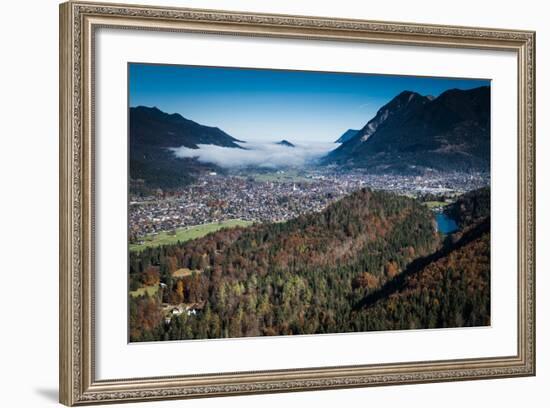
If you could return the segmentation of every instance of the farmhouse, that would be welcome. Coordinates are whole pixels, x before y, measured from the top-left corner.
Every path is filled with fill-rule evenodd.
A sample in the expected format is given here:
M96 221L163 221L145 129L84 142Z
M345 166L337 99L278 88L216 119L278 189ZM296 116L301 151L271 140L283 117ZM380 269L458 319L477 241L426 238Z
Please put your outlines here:
M201 302L199 302L191 304L186 306L186 311L188 316L195 316L199 313L201 312L205 305L205 302L203 301Z

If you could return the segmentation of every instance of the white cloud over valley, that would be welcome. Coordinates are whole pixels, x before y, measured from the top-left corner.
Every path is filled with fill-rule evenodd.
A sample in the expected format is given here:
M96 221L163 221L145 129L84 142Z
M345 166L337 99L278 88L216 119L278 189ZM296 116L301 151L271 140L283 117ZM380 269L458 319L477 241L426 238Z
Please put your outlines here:
M212 163L224 168L254 167L277 168L290 166L295 167L300 167L316 161L338 146L338 144L332 143L313 143L305 145L297 144L293 147L284 146L273 143L264 143L251 142L240 144L244 149L222 147L214 145L198 145L199 149L192 149L184 147L170 148L178 158L195 158L199 161L205 163Z

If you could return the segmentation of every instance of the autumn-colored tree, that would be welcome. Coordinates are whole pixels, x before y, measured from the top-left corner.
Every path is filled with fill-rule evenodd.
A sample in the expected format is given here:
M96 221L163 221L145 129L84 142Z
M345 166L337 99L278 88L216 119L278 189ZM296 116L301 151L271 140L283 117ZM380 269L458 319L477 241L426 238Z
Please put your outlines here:
M159 284L160 280L160 274L159 267L151 266L150 266L144 271L143 276L143 283L148 286L157 285Z
M177 270L178 269L177 264L177 258L174 256L168 256L167 258L166 256L166 261L168 269L168 270L171 274Z
M176 284L176 291L178 302L179 303L183 302L184 301L185 285L183 279L179 279Z
M359 275L359 276L355 278L353 282L353 286L356 288L364 288L373 289L378 287L379 285L379 278L368 272L364 272Z
M388 278L391 279L393 278L398 274L399 270L397 263L394 261L390 261L386 263L385 268L385 273Z

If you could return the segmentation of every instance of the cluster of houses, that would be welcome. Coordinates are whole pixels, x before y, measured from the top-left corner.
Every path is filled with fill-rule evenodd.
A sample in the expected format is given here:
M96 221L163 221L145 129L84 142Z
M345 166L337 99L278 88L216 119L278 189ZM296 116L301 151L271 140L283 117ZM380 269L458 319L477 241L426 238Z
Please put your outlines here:
M201 312L204 307L205 302L196 302L198 303L187 304L183 303L178 305L172 305L166 303L162 304L162 308L165 315L165 324L170 324L171 320L173 317L181 315L185 313L189 316L197 316Z

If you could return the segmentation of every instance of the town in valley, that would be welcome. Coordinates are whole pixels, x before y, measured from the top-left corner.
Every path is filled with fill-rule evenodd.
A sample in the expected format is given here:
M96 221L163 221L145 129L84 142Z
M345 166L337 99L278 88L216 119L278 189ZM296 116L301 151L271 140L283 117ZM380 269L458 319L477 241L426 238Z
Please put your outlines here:
M491 83L482 79L423 77L130 63L129 67L127 224L128 228L128 271L128 320L128 342L139 342L340 333L487 326L491 324L491 165Z
M347 171L309 168L265 171L251 174L247 171L225 174L206 172L198 177L196 182L184 188L167 192L159 188L145 196L129 195L129 228L130 244L139 245L161 232L174 233L178 229L184 229L205 224L218 224L221 228L227 221L240 220L246 223L263 222L282 222L310 212L320 212L333 202L360 188L369 188L422 199L430 203L445 203L466 192L488 186L490 181L489 172L461 172L443 173L433 172L423 175L370 174L362 171L352 170Z

